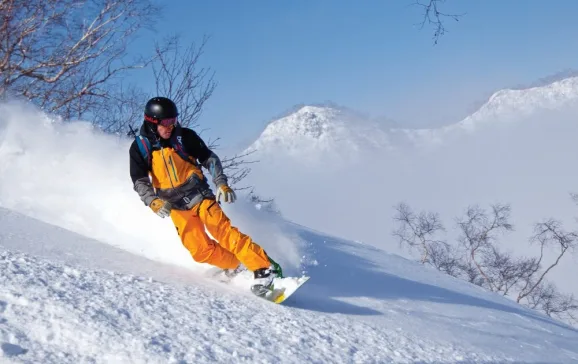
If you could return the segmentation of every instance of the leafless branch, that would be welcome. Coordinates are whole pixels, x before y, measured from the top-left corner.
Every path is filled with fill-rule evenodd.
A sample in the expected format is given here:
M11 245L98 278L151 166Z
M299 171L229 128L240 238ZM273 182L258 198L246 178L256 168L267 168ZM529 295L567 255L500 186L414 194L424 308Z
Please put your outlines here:
M436 240L432 238L432 234L441 229L441 223L437 214L429 213L414 214L406 204L399 204L396 208L395 220L401 224L393 234L399 238L401 243L427 251L425 261L441 271L458 278L464 279L472 283L513 298L520 304L542 311L548 315L572 324L578 324L578 302L573 295L567 295L559 292L555 285L546 281L548 274L556 267L567 252L578 246L578 233L565 231L559 221L551 219L535 224L534 234L529 241L540 245L540 254L535 257L515 257L497 248L499 235L512 230L513 226L509 223L510 215L510 206L501 204L492 205L490 212L486 211L477 206L469 207L466 211L465 216L457 220L457 226L460 232L458 239L461 253L450 244L435 244ZM546 249L557 251L555 259L543 269ZM577 201L576 195L571 195Z
M79 118L94 112L93 107L109 97L119 77L128 71L144 67L151 60L143 57L127 60L127 48L137 31L148 24L158 9L146 0L0 0L0 94L6 93L26 98L49 112L61 115L64 119Z
M169 97L179 105L179 118L181 125L188 127L195 127L205 102L210 98L216 86L214 79L214 73L208 68L200 67L200 58L203 54L209 38L204 37L198 47L194 42L185 48L181 47L180 37L175 36L165 40L162 44L156 43L155 48L156 58L153 64L153 70L156 83L157 95Z
M448 244L435 244L431 245L429 263L437 269L449 275L459 278L462 278L465 274L469 279L470 273L467 265L465 265L457 254L454 248Z
M107 99L102 100L102 104L95 105L95 109L100 111L94 115L93 120L94 124L98 125L104 132L120 135L125 135L128 130L133 129L138 130L142 122L143 108L143 100L146 100L147 96L143 91L136 87L132 86L125 86L121 84L117 89L112 92Z
M247 157L254 153L252 152L244 152L246 153L237 154L233 156L229 157L224 157L220 160L222 160L223 168L227 171L227 175L231 186L236 186L235 189L238 190L253 189L249 186L243 187L239 187L238 185L240 181L247 177L251 170L247 165L259 162L255 160L248 160Z
M484 256L495 253L493 245L497 238L498 234L513 230L513 226L509 223L510 209L510 205L505 205L497 204L492 206L492 213L491 217L482 209L479 206L469 207L466 212L466 217L457 222L461 231L461 235L458 240L467 252L469 260L477 269L491 290L496 291L495 283L487 273L486 269Z
M440 37L447 33L444 24L445 19L449 19L459 21L460 18L466 14L451 14L440 11L440 4L445 2L445 0L416 0L414 5L421 7L423 10L423 18L420 24L420 30L427 24L433 26L434 30L433 40L434 38L434 44L438 43Z
M511 290L515 289L520 283L531 278L531 277L539 267L539 261L534 258L514 258L509 254L501 252L494 246L491 247L493 248L482 255L483 266L487 269L485 272L493 284L494 290L508 296Z
M525 305L533 309L539 310L543 311L547 315L572 324L578 324L578 302L573 295L561 294L553 284L542 281L525 297L527 301Z
M568 232L564 231L559 221L551 219L546 221L536 224L534 229L535 233L530 241L540 243L540 254L537 263L538 267L531 273L531 278L538 273L538 269L544 257L544 252L547 247L554 247L558 252L556 259L534 280L528 279L520 291L517 300L519 302L527 296L542 283L545 277L553 268L557 266L562 258L569 248L574 247L578 244L578 235L574 232Z
M438 258L442 251L436 246L443 245L448 245L443 241L435 239L435 234L445 230L439 218L438 214L425 212L421 212L419 215L415 215L407 204L401 203L395 206L397 213L393 219L399 223L399 227L392 234L398 238L401 245L406 244L412 248L419 247L421 251L421 260L422 264L430 261L430 257L433 250L437 250Z

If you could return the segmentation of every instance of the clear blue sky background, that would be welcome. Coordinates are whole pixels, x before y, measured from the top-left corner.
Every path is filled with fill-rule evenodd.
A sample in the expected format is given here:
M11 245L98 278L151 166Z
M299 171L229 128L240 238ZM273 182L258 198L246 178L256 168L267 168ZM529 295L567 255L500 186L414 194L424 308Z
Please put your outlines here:
M247 146L262 130L267 121L297 104L330 101L375 116L386 116L406 126L432 126L459 121L472 107L497 89L528 83L568 68L578 68L578 0L481 0L473 1L447 0L440 9L449 13L466 13L458 23L448 18L445 24L448 32L434 45L432 27L419 28L423 9L412 5L413 0L307 0L273 1L256 0L204 1L180 0L162 2L164 10L155 34L148 33L137 45L136 52L148 52L149 41L174 33L181 33L187 41L199 41L205 33L211 37L200 64L214 70L218 86L212 98L208 101L200 122L204 128L210 128L207 136L220 136L227 145L238 147ZM144 73L139 79L141 87L151 87Z

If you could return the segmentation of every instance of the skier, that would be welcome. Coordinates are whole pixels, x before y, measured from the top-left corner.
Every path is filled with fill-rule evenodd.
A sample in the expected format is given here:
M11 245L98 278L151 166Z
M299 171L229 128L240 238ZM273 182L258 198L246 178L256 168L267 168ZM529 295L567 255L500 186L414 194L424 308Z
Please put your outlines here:
M170 216L175 226L180 239L195 261L209 264L223 269L228 276L233 276L242 270L241 264L254 273L254 281L250 289L257 295L263 296L271 289L274 277L282 275L280 266L266 254L263 248L256 243L248 236L232 225L220 206L221 199L232 204L236 199L236 194L229 186L219 158L192 129L182 127L178 121L178 109L173 101L165 97L154 97L148 101L145 107L144 120L140 130L129 150L130 160L130 174L136 191L145 205L162 218ZM215 197L202 170L201 166L205 167L210 173L217 192ZM207 235L205 228L217 243Z

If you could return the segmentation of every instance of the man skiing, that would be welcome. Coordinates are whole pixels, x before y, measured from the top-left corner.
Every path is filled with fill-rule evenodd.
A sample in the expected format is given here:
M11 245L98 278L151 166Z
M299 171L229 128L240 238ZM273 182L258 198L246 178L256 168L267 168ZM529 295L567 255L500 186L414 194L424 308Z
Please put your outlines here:
M257 244L248 236L232 225L220 206L220 200L231 203L236 200L236 194L229 186L219 158L192 129L182 127L178 122L178 109L173 101L164 97L154 97L148 101L145 107L144 118L140 133L130 147L130 174L136 191L145 205L162 218L170 216L177 230L180 239L195 261L210 264L224 270L227 275L234 275L240 271L241 264L254 273L254 281L251 288L256 295L263 296L271 287L275 276L282 276L281 267L268 256L262 247ZM205 167L210 173L217 190L215 197L200 166ZM205 228L217 243L207 235Z

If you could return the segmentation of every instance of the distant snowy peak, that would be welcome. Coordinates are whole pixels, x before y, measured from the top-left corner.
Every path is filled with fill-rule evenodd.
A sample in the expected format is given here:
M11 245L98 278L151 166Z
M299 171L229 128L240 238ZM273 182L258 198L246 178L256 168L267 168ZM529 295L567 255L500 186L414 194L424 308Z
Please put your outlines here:
M268 152L281 151L290 155L302 155L308 152L329 152L339 154L344 154L372 147L381 148L388 144L388 138L387 131L378 123L348 111L332 107L314 106L304 106L293 113L269 123L258 139L249 147L246 151L256 151L263 154Z
M327 107L305 106L294 113L275 121L271 122L266 128L262 134L260 139L264 141L268 139L277 139L285 137L300 137L312 139L321 139L330 134L335 127L336 121L340 113L337 109Z
M329 154L338 158L360 151L371 151L375 149L392 149L404 145L425 145L443 143L450 134L458 137L464 132L472 132L483 126L490 126L496 122L520 120L542 110L561 110L568 106L578 107L578 77L568 77L548 84L522 89L504 89L495 93L475 112L461 121L444 127L429 129L412 129L400 128L390 122L378 122L345 109L325 106L305 106L286 116L269 123L258 139L246 151L256 151L263 156L275 156L285 155L294 157L322 155Z
M454 137L460 138L465 133L472 133L484 127L510 122L525 120L542 111L567 111L567 107L578 108L578 77L569 77L543 85L521 89L505 89L495 92L477 111L458 122L440 128L424 129L395 129L390 132L397 137L405 139L411 144L417 146L432 145L439 145L445 143L449 138Z
M497 119L515 119L527 116L539 110L553 110L560 109L570 104L578 104L578 77L570 77L546 85L524 89L507 89L501 90L493 94L486 103L475 112L457 124L445 128L459 127L469 129L473 128L481 122L485 122Z

